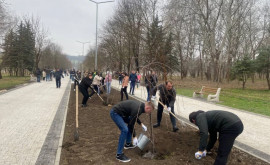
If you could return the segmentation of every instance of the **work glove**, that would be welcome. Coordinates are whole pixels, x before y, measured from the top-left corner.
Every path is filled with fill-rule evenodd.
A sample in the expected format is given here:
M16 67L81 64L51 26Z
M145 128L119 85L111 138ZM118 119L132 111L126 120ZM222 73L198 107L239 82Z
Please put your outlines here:
M154 101L156 98L156 96L152 96L151 99L152 100Z
M198 159L202 159L200 158L205 157L207 152L205 151L203 152L199 151L195 153L195 158Z
M144 131L146 132L147 131L147 127L143 124L141 124Z
M170 113L171 111L171 107L168 107L167 109Z
M137 137L134 137L133 140L133 145L137 146L138 145L138 141Z

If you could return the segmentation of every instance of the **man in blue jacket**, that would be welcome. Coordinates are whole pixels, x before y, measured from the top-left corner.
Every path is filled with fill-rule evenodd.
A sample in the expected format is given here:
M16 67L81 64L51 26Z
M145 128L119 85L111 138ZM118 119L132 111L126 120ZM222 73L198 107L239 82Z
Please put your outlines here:
M135 83L136 85L137 79L137 75L136 75L134 70L133 70L129 77L130 85L130 90L129 94L131 94L132 91L132 95L134 95Z

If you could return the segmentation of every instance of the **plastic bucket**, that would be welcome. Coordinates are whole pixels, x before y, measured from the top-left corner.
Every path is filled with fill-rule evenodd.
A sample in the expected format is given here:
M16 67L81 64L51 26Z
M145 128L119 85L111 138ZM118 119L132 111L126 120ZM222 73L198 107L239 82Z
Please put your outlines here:
M138 139L138 145L137 146L142 150L143 150L145 146L149 143L150 140L149 139L146 135L142 134L141 133Z

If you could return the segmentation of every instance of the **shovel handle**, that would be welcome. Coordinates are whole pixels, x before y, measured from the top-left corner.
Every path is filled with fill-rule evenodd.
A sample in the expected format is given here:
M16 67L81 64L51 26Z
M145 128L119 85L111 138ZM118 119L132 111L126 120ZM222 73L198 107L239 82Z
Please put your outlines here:
M170 111L166 110L177 119L179 120L177 116L176 118L176 115ZM160 101L157 101L162 105L165 109L165 105Z
M76 85L76 128L78 128L78 85Z
M94 88L92 88L94 91L103 102L105 102L101 97L96 91Z

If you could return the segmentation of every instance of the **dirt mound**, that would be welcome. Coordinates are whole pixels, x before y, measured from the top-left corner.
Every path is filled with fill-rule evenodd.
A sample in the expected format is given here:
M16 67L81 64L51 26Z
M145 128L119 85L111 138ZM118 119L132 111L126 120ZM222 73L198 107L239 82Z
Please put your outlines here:
M79 107L79 133L80 137L79 141L74 142L75 121L75 92L71 91L66 123L60 163L61 165L72 164L77 165L88 164L121 164L115 158L120 131L111 119L109 112L112 107L104 106L102 101L95 95L91 100L88 100L88 107ZM201 160L196 160L194 154L197 150L199 142L199 137L197 132L194 128L187 126L183 126L178 122L179 131L176 133L172 132L172 128L169 117L164 114L162 120L161 127L153 129L154 149L155 153L153 154L153 148L151 142L142 152L139 148L124 150L125 155L131 158L131 162L129 164L139 165L140 164L157 165L172 164L170 165L180 164L178 165L188 164L192 165L213 164L216 154L216 153ZM228 165L241 165L252 164L264 165L268 164L239 150L234 148L229 159ZM113 90L108 102L115 105L120 99L120 92ZM149 131L150 131L149 115L142 114L140 118L143 123L147 126ZM135 127L138 136L142 132L142 128L137 123ZM156 118L156 110L152 115L152 120L155 124ZM82 99L82 95L79 93L79 103ZM101 95L107 101L106 94ZM145 134L150 137L148 133ZM154 159L151 158L154 155Z

